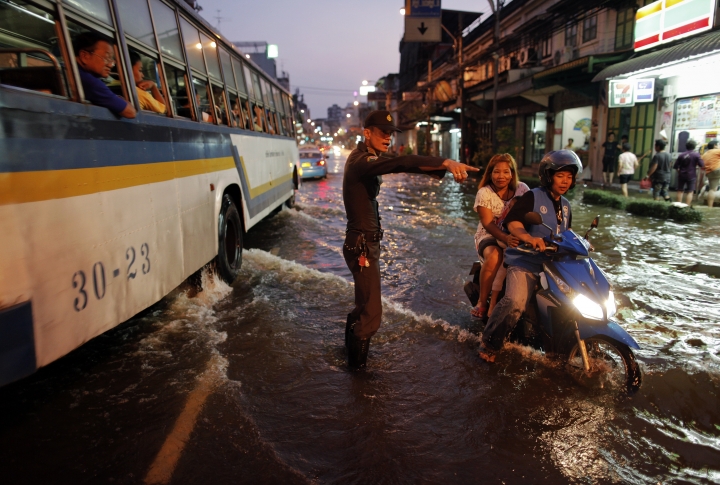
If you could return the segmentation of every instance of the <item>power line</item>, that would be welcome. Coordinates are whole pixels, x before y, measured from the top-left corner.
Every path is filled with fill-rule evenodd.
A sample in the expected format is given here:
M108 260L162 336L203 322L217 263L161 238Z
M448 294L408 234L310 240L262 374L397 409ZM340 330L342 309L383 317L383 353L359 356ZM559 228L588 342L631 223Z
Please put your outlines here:
M344 92L342 93L358 91L357 90L359 89L344 89L326 88L318 87L298 86L294 86L297 88L311 90L315 90L333 92Z

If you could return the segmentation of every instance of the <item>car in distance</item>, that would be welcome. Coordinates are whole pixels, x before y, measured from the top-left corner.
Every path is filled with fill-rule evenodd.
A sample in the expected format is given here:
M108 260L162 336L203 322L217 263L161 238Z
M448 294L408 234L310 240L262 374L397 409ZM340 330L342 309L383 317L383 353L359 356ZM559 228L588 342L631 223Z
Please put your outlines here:
M317 178L327 178L327 162L325 157L319 149L313 147L311 148L300 148L299 152L302 174L302 179Z

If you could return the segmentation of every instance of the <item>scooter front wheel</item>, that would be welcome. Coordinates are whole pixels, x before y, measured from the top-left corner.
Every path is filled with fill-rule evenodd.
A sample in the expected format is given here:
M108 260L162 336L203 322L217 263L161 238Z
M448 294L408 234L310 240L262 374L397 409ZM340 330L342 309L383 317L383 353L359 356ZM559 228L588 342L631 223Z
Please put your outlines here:
M570 352L567 363L568 372L582 384L590 387L622 391L632 394L638 390L641 384L641 374L640 369L630 348L619 342L604 336L596 336L584 340L587 350L591 370L587 373L584 369L581 352L577 342Z

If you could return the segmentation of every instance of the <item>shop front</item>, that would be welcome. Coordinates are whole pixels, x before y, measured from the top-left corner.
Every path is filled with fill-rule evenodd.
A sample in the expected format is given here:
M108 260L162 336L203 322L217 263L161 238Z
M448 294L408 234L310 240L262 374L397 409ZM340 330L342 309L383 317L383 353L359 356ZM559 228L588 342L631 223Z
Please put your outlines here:
M720 130L720 86L716 79L720 64L720 32L716 21L717 5L712 0L696 0L692 2L661 0L639 9L636 16L635 47L637 57L606 68L595 77L595 81L607 80L608 130L627 135L636 155L642 156L641 167L635 174L636 181L646 175L653 150L654 140L663 138L668 144L667 150L673 159L686 150L686 143L692 139L697 145L697 150L702 152L707 142L716 139Z

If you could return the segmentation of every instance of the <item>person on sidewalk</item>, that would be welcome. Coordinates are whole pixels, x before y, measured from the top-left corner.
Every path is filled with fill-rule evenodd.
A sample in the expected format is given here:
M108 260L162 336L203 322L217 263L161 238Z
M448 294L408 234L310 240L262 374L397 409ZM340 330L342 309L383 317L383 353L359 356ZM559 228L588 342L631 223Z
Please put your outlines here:
M672 161L669 154L665 152L666 142L661 139L657 139L654 146L656 153L651 160L647 177L653 183L653 200L660 200L661 196L665 201L669 201L668 190L671 174Z
M716 193L720 187L720 149L717 148L718 144L719 143L715 140L708 142L706 150L702 157L705 168L705 172L708 179L708 188L707 201L709 207L713 207Z
M603 172L603 185L611 186L612 182L617 158L619 150L619 146L615 141L615 133L611 131L608 134L606 142L602 145L604 149L604 153L602 162Z
M699 154L695 150L697 143L693 140L688 140L686 144L686 151L679 155L672 169L678 170L677 193L677 202L681 202L683 194L685 194L686 204L691 205L696 184L697 174L697 168L704 168L704 164Z
M363 134L366 140L358 144L348 157L345 165L343 181L343 199L348 221L343 249L343 257L352 274L355 285L355 307L347 317L345 332L345 344L348 350L349 369L358 370L366 366L370 340L380 327L382 313L380 267L380 241L383 236L377 199L382 181L382 175L394 173L426 173L441 179L447 171L452 173L457 183L466 181L468 171L480 171L475 167L440 157L409 155L393 157L382 156L389 150L392 132L399 132L389 111L377 110L372 112L365 118Z
M496 353L503 345L524 312L531 307L533 296L539 281L539 274L543 269L543 263L550 260L544 253L546 247L543 237L548 235L545 226L524 224L524 216L530 212L536 212L541 215L543 222L558 234L572 227L572 215L570 205L563 195L575 185L576 176L582 173L582 165L580 159L574 152L567 150L549 152L540 162L539 169L540 187L530 190L518 200L505 219L507 230L522 242L533 247L539 253L532 255L514 248L508 248L505 252L505 263L508 267L506 279L506 291L504 296L496 306L483 332L478 355L487 362L494 362Z
M628 198L628 191L627 184L632 178L639 164L638 160L635 154L631 152L631 146L628 142L622 144L622 153L619 157L618 166L618 175L624 197Z

